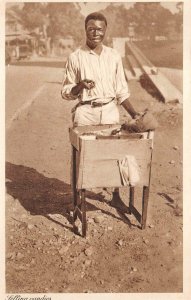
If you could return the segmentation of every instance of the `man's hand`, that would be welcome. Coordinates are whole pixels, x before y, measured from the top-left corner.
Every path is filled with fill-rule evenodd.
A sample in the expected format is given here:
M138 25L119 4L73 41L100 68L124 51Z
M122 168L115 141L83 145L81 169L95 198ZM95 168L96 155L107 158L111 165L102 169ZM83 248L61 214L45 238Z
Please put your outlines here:
M95 87L95 82L93 80L86 79L82 80L79 84L81 84L83 90L83 88L84 88L89 90Z
M78 95L84 88L89 90L95 87L95 82L93 80L85 79L81 81L74 87L73 87L71 91L73 95Z
M129 122L122 125L122 129L123 129L129 132L145 132L149 130L154 130L158 127L158 123L156 119L152 113L147 110L143 111L145 112L139 114L139 116L138 116Z

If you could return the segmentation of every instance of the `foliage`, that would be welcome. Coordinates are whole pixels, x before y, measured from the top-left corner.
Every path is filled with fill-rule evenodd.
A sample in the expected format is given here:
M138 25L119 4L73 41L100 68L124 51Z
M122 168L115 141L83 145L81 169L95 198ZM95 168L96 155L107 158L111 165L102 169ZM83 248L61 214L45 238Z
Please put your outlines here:
M139 14L137 20L134 22L138 23L137 29L137 33L141 35L147 35L148 37L152 37L155 35L166 35L167 23L172 17L172 13L167 9L161 6L159 2L154 2L156 3L135 3L134 10L137 10Z
M46 18L45 7L42 3L35 3L27 2L26 4L25 2L22 11L22 21L24 26L29 30L33 30L42 26L46 22Z
M67 2L56 3L52 2L45 3L41 2L31 3L33 2L24 3L22 10L20 10L19 14L21 18L21 21L24 27L30 31L43 31L43 27L46 26L46 36L53 38L56 36L64 37L67 36L73 36L77 41L81 38L83 29L84 19L80 13L79 10L73 3Z
M107 35L109 37L126 37L128 32L128 23L127 14L128 10L125 8L124 4L116 5L112 3L110 3L108 7L105 9L101 11L105 16L108 22Z
M156 35L167 35L174 30L178 33L181 33L183 20L183 7L181 2L177 3L177 8L180 12L173 14L167 9L161 6L160 2L140 2L134 3L134 6L128 9L126 8L125 3L118 3L114 2L109 4L105 9L101 11L106 16L108 23L107 37L111 39L113 37L124 37L128 36L128 31L129 25L133 25L135 29L135 35L142 37L148 37L152 38ZM37 30L42 31L42 28L45 28L46 36L52 39L56 36L64 37L68 36L72 36L77 43L80 43L84 35L84 18L80 12L80 7L78 3L70 2L25 2L21 10L14 5L13 10L19 17L24 27L30 31Z
M64 37L65 36L71 36L77 41L82 38L84 23L84 19L80 13L79 8L78 8L72 3L67 2L55 3L52 2L47 4L47 6L46 11L49 16L49 21L48 32L51 37L58 36Z
M148 37L152 38L156 35L168 35L169 25L176 26L177 20L175 16L167 9L161 6L160 2L137 2L130 9L126 9L124 4L118 5L116 8L116 5L112 3L102 11L108 19L110 25L108 27L108 34L114 36L119 36L123 37L128 35L128 27L133 24L135 28L135 32L138 36L143 37ZM181 16L179 18L179 24L182 21ZM171 21L174 20L175 24Z

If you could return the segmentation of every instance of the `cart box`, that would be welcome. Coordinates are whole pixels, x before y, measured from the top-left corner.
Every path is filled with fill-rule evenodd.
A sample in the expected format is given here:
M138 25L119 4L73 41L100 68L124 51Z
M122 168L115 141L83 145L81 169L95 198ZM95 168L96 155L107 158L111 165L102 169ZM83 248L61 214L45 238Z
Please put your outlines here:
M141 134L131 134L115 136L111 135L111 131L120 129L120 125L101 125L97 126L83 126L72 128L69 131L71 144L76 149L76 177L77 189L82 189L106 187L121 187L123 184L120 173L119 165L119 161L123 159L126 155L134 156L139 167L140 175L140 180L137 186L149 186L151 165L152 148L153 140L153 136L152 132L148 132Z

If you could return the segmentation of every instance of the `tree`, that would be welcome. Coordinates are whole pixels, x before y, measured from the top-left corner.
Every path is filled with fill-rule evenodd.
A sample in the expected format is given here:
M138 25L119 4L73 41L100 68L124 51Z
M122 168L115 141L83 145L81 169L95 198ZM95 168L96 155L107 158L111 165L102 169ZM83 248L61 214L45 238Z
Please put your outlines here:
M124 4L117 4L111 3L103 10L100 11L104 14L108 21L107 36L108 37L126 37L128 33L128 25L127 12L128 10L126 9Z
M20 7L16 4L14 4L14 5L6 7L6 25L9 24L9 25L5 27L9 27L9 26L11 22L12 27L12 31L17 31L18 27L22 27L22 11ZM10 28L9 29L10 31Z
M157 35L165 35L166 33L167 26L168 22L172 19L172 13L167 9L161 6L162 5L158 2L153 2L155 3L136 3L135 2L134 7L131 11L132 15L136 16L135 17L135 21L138 25L136 29L137 30L137 34L143 37L147 37L152 39Z
M38 53L38 41L42 36L44 39L47 53L51 52L50 51L50 44L51 40L53 41L56 36L64 37L68 36L72 36L77 43L82 40L82 34L84 23L84 19L80 12L80 8L74 4L69 2L63 2L59 3L51 2L26 2L20 12L20 16L22 21L23 26L27 29L36 33L37 43L35 47Z
M22 20L25 27L30 30L34 30L38 28L41 28L45 22L46 17L45 10L45 6L41 3L35 3L25 2L22 11Z
M132 8L126 9L125 4L120 4L112 3L102 11L108 19L108 30L107 35L113 37L123 37L128 36L128 29L129 25L133 23L135 25L135 32L137 36L144 38L148 38L153 39L157 35L166 35L168 30L168 22L172 20L174 16L169 10L161 6L160 2L136 2Z
M53 38L56 36L60 36L63 37L68 36L72 36L77 43L82 40L84 25L84 19L82 15L80 13L80 8L73 4L74 3L66 2L56 3L50 2L47 6L47 13L49 14L49 18L50 22L48 28L49 35Z
M29 32L34 31L36 34L36 39L33 40L33 48L34 54L38 53L39 49L39 41L40 35L41 33L45 34L45 45L47 45L47 43L46 26L48 22L48 18L46 14L46 7L47 6L42 3L35 3L25 2L20 12L20 16L22 24Z

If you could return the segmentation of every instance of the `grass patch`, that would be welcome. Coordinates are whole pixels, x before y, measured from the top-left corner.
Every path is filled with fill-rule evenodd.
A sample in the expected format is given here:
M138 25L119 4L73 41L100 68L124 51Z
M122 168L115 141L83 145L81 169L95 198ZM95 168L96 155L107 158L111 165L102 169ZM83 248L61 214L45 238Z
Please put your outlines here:
M137 42L135 43L150 61L157 67L162 67L171 68L182 69L183 67L183 45L182 41L153 41L155 42L147 41L140 41L142 42Z

